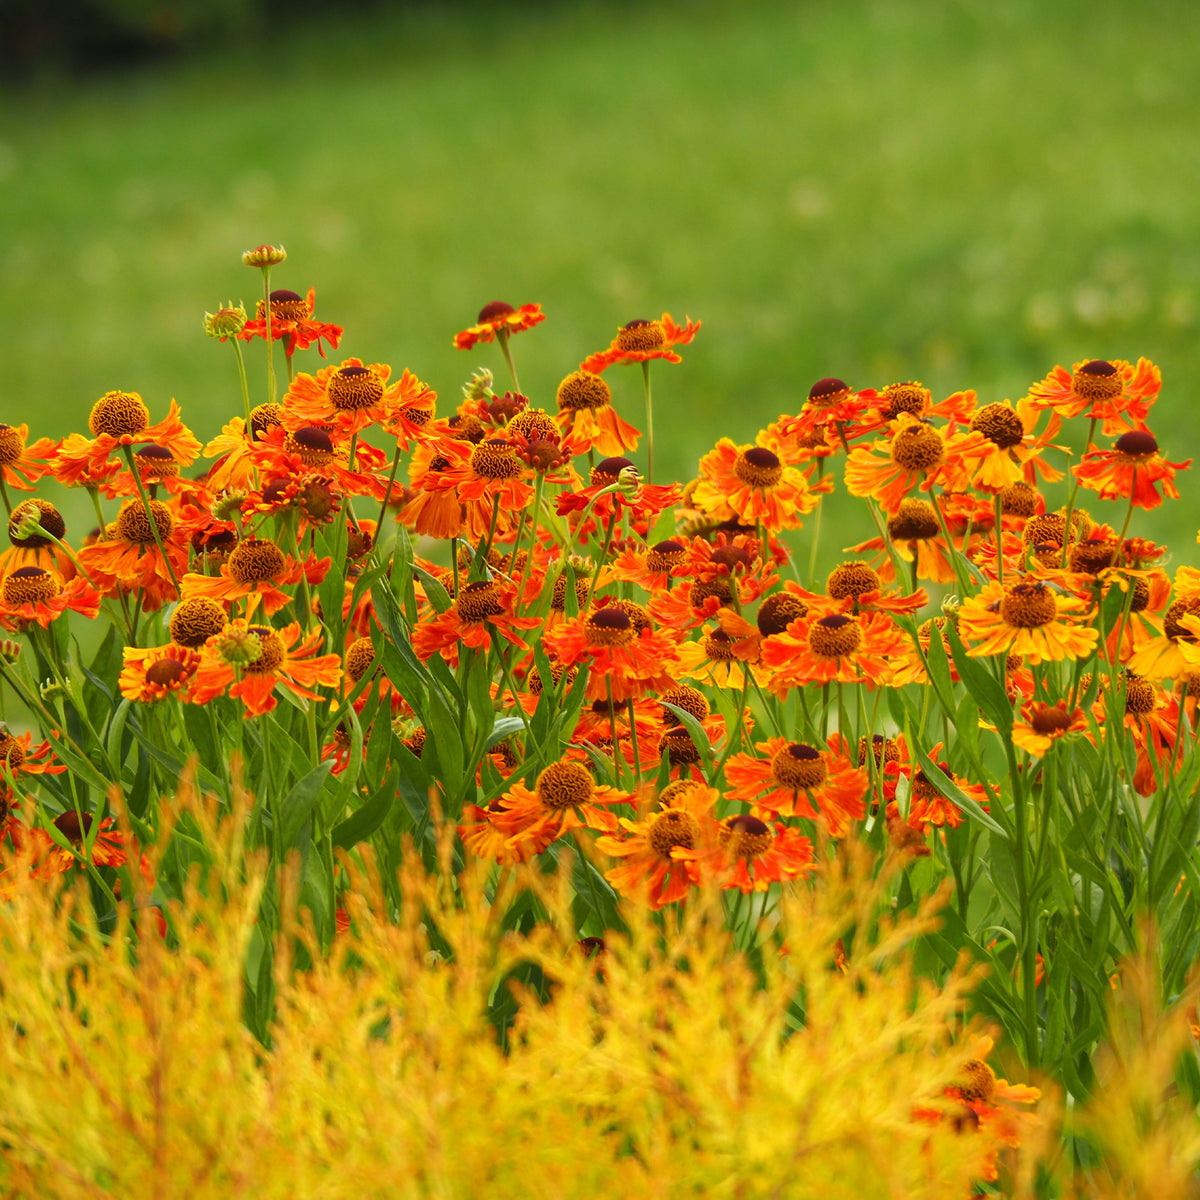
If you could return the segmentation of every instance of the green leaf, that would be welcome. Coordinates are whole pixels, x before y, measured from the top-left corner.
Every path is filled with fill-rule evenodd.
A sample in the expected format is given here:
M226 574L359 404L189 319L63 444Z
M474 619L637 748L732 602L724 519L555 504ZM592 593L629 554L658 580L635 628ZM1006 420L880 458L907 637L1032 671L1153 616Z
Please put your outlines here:
M1013 721L1013 710L1004 689L991 672L981 661L968 655L956 629L948 622L945 628L955 664L960 678L981 709L997 729L1005 741L1010 740Z
M663 708L671 710L680 720L689 734L695 746L700 753L706 777L711 777L713 769L713 751L708 736L700 722L695 716L676 705L664 701Z
M447 611L453 603L445 588L439 580L427 570L414 563L411 570L420 580L428 599L439 614Z
M390 770L368 801L332 829L332 842L335 847L348 850L367 839L381 827L391 811L397 796L397 782Z
M514 734L524 731L525 727L524 723L520 718L508 717L498 717L487 740L486 749L489 751L498 744Z
M286 850L296 845L305 823L310 817L326 780L329 776L332 763L326 761L317 766L295 784L283 801L280 811L282 846Z
M1004 830L980 805L975 799L964 792L925 754L918 745L914 744L913 755L928 781L944 796L949 799L979 822L995 833L1004 834Z

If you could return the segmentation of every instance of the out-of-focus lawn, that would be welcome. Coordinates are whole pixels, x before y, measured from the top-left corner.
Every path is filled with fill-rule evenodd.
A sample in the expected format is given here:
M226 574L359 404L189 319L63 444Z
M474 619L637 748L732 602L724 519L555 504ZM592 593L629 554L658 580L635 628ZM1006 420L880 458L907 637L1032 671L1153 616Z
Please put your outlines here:
M275 285L318 292L318 315L347 327L341 353L408 366L442 392L445 409L476 362L501 367L493 346L461 355L449 343L487 300L541 301L549 320L513 343L526 391L549 408L557 381L631 317L687 313L705 323L683 366L656 370L657 472L686 478L718 435L748 442L763 423L799 407L811 381L834 373L861 387L920 377L938 393L975 385L984 402L1020 395L1057 362L1145 354L1162 365L1167 383L1153 426L1169 458L1187 458L1200 441L1191 399L1200 385L1200 71L1200 7L1184 2L861 0L803 4L770 2L426 7L405 15L338 18L195 62L7 94L0 134L0 321L5 347L1 419L56 436L83 426L91 402L109 387L140 390L157 419L173 394L202 438L240 408L231 351L203 338L201 315L229 298L253 301L259 277L239 264L240 250L265 241L285 243L290 256ZM1183 475L1184 503L1134 530L1191 543L1200 487ZM614 372L616 400L640 423L640 373ZM842 542L870 535L859 515ZM1119 525L1118 505L1092 507Z

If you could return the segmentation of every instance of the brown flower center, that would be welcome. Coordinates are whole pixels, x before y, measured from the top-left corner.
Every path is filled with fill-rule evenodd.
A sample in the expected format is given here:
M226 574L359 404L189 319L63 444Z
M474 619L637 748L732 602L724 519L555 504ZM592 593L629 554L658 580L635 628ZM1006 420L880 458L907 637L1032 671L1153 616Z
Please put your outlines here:
M328 432L316 426L304 426L287 435L284 440L284 451L297 455L305 466L325 466L334 458L333 442Z
M989 1103L994 1097L996 1089L996 1076L990 1067L981 1060L971 1060L964 1064L962 1076L953 1084L965 1101Z
M1041 582L1016 584L1009 590L1001 601L1000 614L1008 625L1018 628L1037 628L1053 622L1057 615L1057 606L1054 593Z
M590 614L584 620L585 640L590 647L613 647L623 645L633 641L636 635L632 619L623 611L615 607L604 607Z
M479 444L472 453L470 463L472 469L482 478L498 481L517 478L521 475L524 468L513 447L504 439L490 439Z
M853 561L844 563L833 571L827 579L827 594L835 600L856 599L860 596L881 589L882 582L878 574L865 562Z
M635 465L629 458L618 456L603 459L592 468L589 475L591 485L610 486L618 482L622 470Z
M888 420L895 419L902 411L918 417L931 399L930 392L920 382L910 381L892 384L883 389L882 396L884 403L882 416Z
M18 428L7 425L0 424L0 465L8 465L19 461L26 451L26 441Z
M538 777L534 792L545 807L555 811L563 811L591 802L594 796L594 781L588 769L579 763L567 762L557 762L546 768Z
M635 319L620 328L616 340L616 345L619 350L626 352L647 352L665 345L665 333L661 322L641 319Z
M944 460L944 443L941 435L934 427L923 422L903 428L893 437L890 449L892 460L908 471L928 471L938 466Z
M753 446L738 454L733 470L738 479L752 488L766 490L774 487L780 482L784 469L778 457L769 449L759 446Z
M286 289L275 289L270 294L270 302L272 322L281 321L299 321L309 319L312 311L306 299L294 292ZM265 315L263 301L257 301L256 318L262 320Z
M1145 461L1153 457L1158 451L1158 443L1152 435L1144 431L1132 430L1119 437L1114 447L1118 454L1129 460Z
M0 760L4 761L14 774L21 766L26 759L26 752L23 743L17 738L7 731L1 731L0 736Z
M704 695L698 690L687 685L679 685L662 694L660 699L664 705L671 704L687 712L699 721L705 720L710 715L710 706ZM663 712L663 722L669 726L680 724L678 717L665 706Z
M557 441L561 432L557 421L542 409L526 409L510 419L507 426L510 433L523 437L530 442L539 441Z
M905 499L901 503L897 514L888 520L888 535L894 541L905 541L928 540L939 535L940 529L935 509L929 502L917 499Z
M1164 634L1172 641L1180 641L1195 642L1195 638L1181 622L1184 616L1200 617L1200 593L1182 597L1171 604L1164 613Z
M565 611L566 601L568 573L565 571L554 580L551 606L554 611ZM574 587L577 608L582 609L587 602L590 589L590 580L587 574L576 570Z
M169 629L171 640L178 645L194 649L200 647L211 637L221 633L226 626L226 615L223 606L217 601L207 597L193 597L180 603L170 618Z
M134 460L139 476L145 480L158 480L179 476L180 466L168 448L150 443L139 448L134 452Z
M708 659L712 662L730 662L734 660L733 641L723 630L716 630L704 637L703 648Z
M764 636L771 636L783 633L792 622L805 616L809 605L791 593L783 592L771 596L764 600L758 611L756 622L760 633Z
M147 667L145 677L147 683L156 686L170 689L181 683L190 673L186 665L178 659L167 657L158 660Z
M1088 538L1075 544L1070 551L1068 563L1071 570L1082 574L1095 575L1114 564L1119 550L1119 540L1115 537Z
M1125 687L1125 712L1136 715L1145 715L1155 710L1157 698L1157 690L1151 682L1138 674L1127 670L1124 675Z
M250 431L253 439L257 440L271 428L282 424L283 407L275 403L263 403L250 411Z
M483 622L487 617L503 615L504 609L499 600L499 592L496 584L488 579L467 584L455 602L455 608L460 620L471 624Z
M346 652L345 665L346 674L353 683L357 683L373 666L375 655L373 643L369 636L364 636L351 643Z
M1072 389L1079 398L1093 402L1108 400L1118 396L1122 389L1122 379L1115 365L1105 360L1090 360L1073 373Z
M574 411L601 408L611 403L611 389L601 376L581 369L569 375L562 380L557 390L556 400L560 411Z
M665 540L654 545L646 555L646 568L653 572L668 572L682 562L686 555L686 549L681 543L671 540Z
M699 580L693 583L689 590L689 604L694 609L702 609L706 600L712 596L718 597L721 606L726 607L732 604L733 594L732 583L725 577L719 577L709 580Z
M863 640L862 628L856 618L840 615L835 615L818 619L810 628L808 636L808 646L811 652L821 658L834 659L843 657L853 653L861 647Z
M602 606L618 609L626 614L632 622L635 636L640 636L643 632L651 627L651 619L647 609L633 601L621 599L605 598Z
M697 819L688 812L678 809L666 809L653 816L647 836L650 847L661 859L670 860L672 848L679 847L690 849L694 848L701 835L701 828Z
M785 746L774 755L771 764L771 776L774 782L785 788L796 790L807 790L815 788L824 782L828 774L828 765L818 749L806 744L793 742Z
M335 410L349 412L365 409L379 402L384 395L384 382L376 372L365 366L348 366L340 368L330 376L327 386L328 399Z
M901 761L901 755L899 746L895 739L888 738L883 735L876 734L871 737L871 752L877 764L881 766L887 763ZM857 765L861 766L866 762L867 750L867 739L863 736L859 742L857 760Z
M23 502L13 509L8 528L8 535L14 545L24 548L39 548L52 544L50 539L38 533L32 533L22 536L20 530L30 519L34 520L48 533L61 540L66 531L65 521L59 511L51 502L35 498Z
M808 403L816 408L825 408L832 407L850 395L850 386L840 379L835 377L826 377L813 384L809 392Z
M247 632L256 638L260 647L260 654L255 660L245 665L243 670L255 674L273 673L283 662L286 654L284 645L278 634L268 626L251 626Z
M774 840L774 835L769 825L757 817L747 814L729 816L721 822L717 836L718 843L726 852L730 858L755 859L769 850Z
M264 539L248 538L239 543L229 556L227 563L229 577L242 585L251 586L277 578L285 570L286 560L282 550L269 540Z
M32 566L18 568L10 573L3 581L2 595L5 603L15 607L27 603L35 603L52 599L60 593L61 588L58 582L48 571Z
M658 802L661 809L669 809L679 804L685 796L696 791L705 785L698 780L694 779L681 779L670 784L661 791L658 796Z
M1054 706L1041 708L1032 714L1030 720L1030 726L1038 734L1044 736L1051 736L1065 732L1070 727L1072 716L1063 708Z
M1030 484L1022 480L1010 484L1000 492L1001 511L1004 515L1031 518L1036 512L1039 492Z
M970 423L970 430L982 433L990 441L1002 449L1008 449L1021 444L1025 433L1023 423L1018 415L1008 403L992 403L979 410Z
M171 534L174 522L170 511L165 504L153 500L149 501L149 507L154 523L153 528L145 506L140 500L129 500L122 507L115 523L118 538L134 544L146 545L155 542L155 528L160 540L165 541Z
M110 391L100 398L93 407L89 417L89 428L94 436L108 435L114 437L137 434L149 425L149 413L139 394L132 392Z
M516 311L513 306L503 301L494 301L485 305L479 312L477 322L479 324L503 323L503 319Z

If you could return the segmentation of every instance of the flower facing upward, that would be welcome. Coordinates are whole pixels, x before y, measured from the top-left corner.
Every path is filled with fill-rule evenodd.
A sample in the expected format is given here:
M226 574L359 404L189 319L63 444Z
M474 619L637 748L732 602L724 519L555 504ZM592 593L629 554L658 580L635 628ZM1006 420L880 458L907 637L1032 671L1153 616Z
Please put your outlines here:
M773 825L753 814L735 814L724 818L717 827L715 845L706 851L698 852L681 848L674 852L682 859L702 859L704 876L713 878L723 889L737 889L746 894L767 891L771 884L786 882L816 869L812 841L797 830L780 822Z
M321 696L311 689L318 685L335 688L343 676L341 655L316 655L323 635L320 629L302 640L298 622L277 630L265 625L252 625L243 618L230 623L227 630L206 642L192 684L191 701L202 704L224 693L242 700L248 715L257 717L277 707L275 688L281 684L298 697L320 700Z
M868 785L868 775L843 755L779 737L755 744L758 755L736 754L726 764L726 775L730 785L726 798L752 804L756 810L776 815L791 815L822 821L832 836L843 836L852 822L864 818L866 810L864 799Z
M722 520L737 519L741 524L752 525L761 521L766 531L775 532L800 526L799 517L813 511L819 501L819 490L810 490L806 479L796 468L784 465L773 451L762 445L737 446L730 438L721 438L715 449L700 460L700 479L693 493L695 503L705 511Z
M1007 586L991 581L979 594L964 601L958 613L958 628L971 656L1022 655L1034 666L1044 662L1083 657L1090 653L1098 641L1098 630L1084 626L1087 615L1087 602L1040 580L1020 582Z
M546 319L539 304L526 304L516 308L502 301L494 301L481 308L476 324L456 334L454 338L454 346L461 350L471 350L476 344L492 342L497 336L506 338L512 334L528 330Z
M583 371L599 374L612 365L663 359L669 362L678 363L683 361L673 347L692 342L701 324L686 318L683 326L677 325L668 313L664 313L660 321L636 319L621 327L608 349L588 356L580 366Z
M1066 417L1084 415L1103 422L1102 429L1105 435L1116 435L1131 429L1144 428L1145 419L1161 388L1161 370L1147 359L1141 357L1135 367L1124 360L1092 360L1075 364L1071 373L1059 365L1042 381L1031 386L1029 397L1036 406L1053 408Z

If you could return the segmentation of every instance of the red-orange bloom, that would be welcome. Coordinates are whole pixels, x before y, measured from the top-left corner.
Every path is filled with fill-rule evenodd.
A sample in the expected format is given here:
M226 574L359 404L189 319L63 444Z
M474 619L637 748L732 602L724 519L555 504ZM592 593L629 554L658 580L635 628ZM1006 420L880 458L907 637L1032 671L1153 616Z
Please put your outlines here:
M703 879L702 855L694 858L691 852L702 851L716 843L717 829L711 810L718 797L716 790L703 786L686 788L673 804L665 805L641 821L619 818L624 836L601 836L596 843L598 850L625 862L606 873L606 877L620 893L648 903L656 910L681 899Z
M1046 449L1066 449L1050 444L1061 425L1061 415L1054 412L1042 434L1036 436L1034 431L1042 412L1027 398L1023 398L1015 408L1008 402L989 404L975 412L971 420L969 434L956 444L956 452L964 458L970 471L970 486L989 493L1000 493L1013 484L1022 481L1033 484L1039 474L1049 483L1061 479L1062 473L1041 458Z
M324 634L319 630L300 641L301 630L298 622L277 630L265 625L252 625L242 618L232 622L223 633L210 638L201 652L201 660L192 683L191 702L202 704L225 692L243 701L248 715L259 716L276 708L275 688L281 684L297 696L317 700L323 698L311 689L316 686L337 687L342 677L342 659L338 654L315 655Z
M693 323L687 317L683 326L677 325L668 313L664 313L660 321L640 319L634 320L621 327L608 349L588 356L581 364L581 370L599 375L611 365L662 359L677 364L683 360L674 350L675 346L690 343L702 324L698 321Z
M31 446L27 446L28 425L12 426L0 424L0 472L8 486L28 491L33 490L33 483L50 472L49 459L58 451L61 442L47 438L41 438Z
M584 662L589 668L586 698L594 700L610 698L618 703L672 687L679 667L673 639L648 627L638 630L628 613L616 606L607 606L570 620L545 633L542 640L547 653L566 668Z
M513 526L515 514L519 514L534 497L534 487L522 479L528 469L518 456L512 443L502 438L485 440L474 447L465 463L453 464L445 470L443 479L452 484L462 505L466 531L472 540L487 536L492 529L495 515L495 533L506 534Z
M271 335L272 341L283 340L286 355L290 358L297 349L305 349L316 343L320 356L325 357L322 342L327 342L331 349L337 350L343 327L315 320L312 316L315 304L315 288L310 288L305 299L286 289L273 290L270 294ZM257 311L255 319L248 321L237 335L239 340L249 341L256 337L267 338L267 324L264 301L257 302Z
M93 833L93 827L96 823L90 814L84 813L81 821L75 810L68 810L52 821L55 828L71 845L76 853L71 853L56 842L44 829L29 830L31 840L36 847L36 859L31 870L33 877L39 879L49 879L64 873L73 867L84 868L89 860L93 865L115 867L123 865L127 860L123 835L114 828L115 823L112 818L104 818Z
M56 570L24 565L13 570L0 581L0 626L11 631L21 631L29 621L46 628L68 608L90 618L97 617L101 596L85 577L77 576L66 584Z
M918 484L926 492L936 482L950 490L960 490L959 485L966 482L961 460L951 456L947 439L933 426L902 412L894 424L894 431L889 439L876 441L872 448L858 447L851 452L845 467L845 482L850 495L875 498L889 515L897 513L903 501Z
M606 786L597 787L590 770L580 763L561 761L552 764L540 773L533 790L517 782L502 796L498 811L491 815L492 824L507 836L510 843L519 843L525 854L539 854L554 841L573 830L588 828L614 834L618 828L618 817L610 810L612 805L634 803L634 795Z
M608 456L617 456L636 448L640 437L640 431L621 418L612 405L611 389L599 375L584 368L563 378L558 388L556 398L559 411L556 418L576 453L581 454L594 449Z
M411 439L422 436L423 429L433 417L436 393L406 369L398 382L389 385L391 366L379 363L367 365L357 358L349 358L337 367L323 367L315 376L302 372L296 375L283 399L283 424L293 431L309 426L319 426L344 438L359 432L370 425L379 424L395 435L406 450Z
M964 601L958 615L958 630L971 656L1022 655L1034 666L1047 661L1079 658L1090 653L1098 641L1098 630L1083 625L1087 618L1088 603L1050 584L1036 580L1016 582L1009 586L991 581L979 594Z
M1175 472L1190 467L1192 460L1174 463L1166 461L1159 453L1157 440L1145 429L1125 432L1110 450L1090 449L1073 471L1081 486L1097 491L1101 499L1128 499L1133 506L1149 510L1159 506L1164 496L1178 500L1179 493L1174 483ZM1156 488L1162 484L1162 495Z
M789 742L784 737L774 737L763 743L754 743L760 755L736 754L726 763L726 776L730 786L726 793L727 799L743 801L774 815L793 815L812 820L822 819L832 836L843 836L853 821L861 820L866 814L865 796L869 783L866 773L833 749L823 750L803 743Z
M1049 751L1054 742L1070 734L1086 732L1089 728L1086 716L1081 708L1069 710L1066 700L1061 700L1053 705L1040 701L1030 701L1023 705L1021 712L1023 720L1014 722L1012 733L1012 743L1036 757L1044 757Z
M96 402L89 418L89 427L93 435L90 440L73 433L61 445L51 464L54 477L66 486L83 486L99 482L118 472L123 464L111 456L120 446L130 446L135 442L152 444L167 450L180 468L192 465L200 451L200 443L180 419L180 410L175 400L171 400L167 418L154 425L150 424L148 410L137 393L116 391L107 393Z
M1161 388L1161 370L1143 356L1135 366L1123 360L1093 360L1077 363L1071 372L1059 365L1042 381L1031 386L1029 397L1037 407L1053 407L1067 417L1082 415L1101 422L1104 435L1117 435L1128 430L1144 428L1145 419Z
M805 618L793 623L786 632L768 638L763 643L762 662L772 670L771 689L782 697L791 688L811 683L860 682L876 685L890 680L895 660L900 659L906 645L905 635L887 614L866 613L859 617L842 614Z
M196 650L172 643L165 646L145 649L126 647L123 651L123 667L117 683L123 697L142 703L154 703L173 695L185 700L189 698L189 687L200 661L200 653Z
M813 843L796 829L777 822L773 825L752 814L739 814L725 817L717 828L715 845L699 851L681 847L673 850L680 860L702 862L702 873L724 889L736 888L744 893L767 891L771 884L789 881L815 870Z
M877 429L885 419L878 415L880 395L872 389L855 392L842 380L835 377L825 377L812 385L807 401L798 416L780 420L777 435L790 445L803 446L816 439L836 449L842 448L842 443ZM922 395L928 400L929 393L921 388Z
M761 522L770 533L800 527L799 517L814 511L822 492L832 491L832 478L824 479L811 490L803 474L794 467L785 466L773 451L761 445L737 446L730 438L721 438L715 449L702 458L699 465L701 477L693 491L694 502L701 508L722 521L735 519L746 526Z
M430 620L418 623L412 630L412 645L414 651L423 662L438 652L452 664L458 663L461 645L477 651L491 646L493 634L497 634L513 645L524 646L524 641L517 631L535 628L543 623L540 618L524 618L513 615L516 588L503 588L493 580L480 580L463 586L459 595L449 609Z
M499 336L505 339L512 334L528 330L546 319L538 303L526 304L516 308L502 301L495 301L484 306L480 311L477 324L454 335L454 346L461 350L468 350L480 343L489 343Z
M288 586L299 584L302 579L315 586L323 580L331 564L331 558L319 559L310 551L303 562L292 558L267 539L247 538L238 543L215 577L188 572L181 581L183 598L206 597L226 605L242 599L247 599L247 615L251 615L261 602L266 615L272 615L292 601L293 597L281 589L281 585Z

